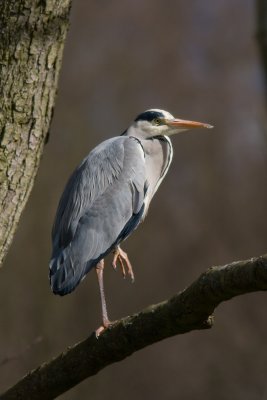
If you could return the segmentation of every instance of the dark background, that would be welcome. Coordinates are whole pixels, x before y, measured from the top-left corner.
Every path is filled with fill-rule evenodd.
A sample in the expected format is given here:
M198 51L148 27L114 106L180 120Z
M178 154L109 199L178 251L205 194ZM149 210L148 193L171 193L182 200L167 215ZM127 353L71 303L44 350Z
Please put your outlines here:
M167 177L153 201L146 221L124 245L134 265L136 278L134 286L110 268L105 269L105 280L109 311L112 319L120 318L169 297L189 284L207 267L267 253L267 226L265 217L267 208L267 150L263 85L263 79L255 37L256 27L255 2L247 0L183 0L89 1L75 0L73 4L71 26L65 51L56 107L50 135L33 191L0 277L0 389L5 389L28 371L91 333L100 324L100 305L96 279L93 271L72 295L62 298L52 295L48 282L48 264L50 253L50 232L59 197L70 173L85 155L100 141L121 133L137 114L149 108L163 108L178 117L203 121L216 125L213 130L184 133L173 138L174 160ZM121 363L109 367L61 397L65 400L76 399L187 399L223 400L227 399L258 400L267 398L266 362L267 352L266 293L242 296L220 306L217 311L214 329L207 331L198 331L166 340L135 354Z

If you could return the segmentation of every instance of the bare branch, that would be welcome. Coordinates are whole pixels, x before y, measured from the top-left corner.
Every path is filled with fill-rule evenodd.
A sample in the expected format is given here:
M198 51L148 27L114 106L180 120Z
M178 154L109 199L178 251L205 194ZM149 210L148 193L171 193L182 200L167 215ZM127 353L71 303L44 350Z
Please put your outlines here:
M219 304L236 296L251 292L267 290L267 255L245 261L234 262L225 266L211 267L186 289L168 300L151 306L137 314L122 319L114 324L97 339L94 333L83 341L69 348L57 357L33 370L14 386L1 396L1 400L15 400L29 398L29 393L31 400L46 400L53 399L76 385L85 379L96 374L102 369L111 364L122 360L140 349L171 336L188 332L194 330L212 328L213 320L212 313Z

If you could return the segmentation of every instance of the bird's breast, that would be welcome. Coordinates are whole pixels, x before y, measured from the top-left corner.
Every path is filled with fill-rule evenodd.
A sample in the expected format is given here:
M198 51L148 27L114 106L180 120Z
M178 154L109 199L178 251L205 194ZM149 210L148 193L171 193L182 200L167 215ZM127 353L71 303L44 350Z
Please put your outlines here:
M143 146L145 154L145 159L146 173L148 185L148 190L147 195L145 201L145 215L146 213L150 202L164 178L165 177L171 163L173 155L173 151L171 142L168 137L163 136L161 137L142 141Z

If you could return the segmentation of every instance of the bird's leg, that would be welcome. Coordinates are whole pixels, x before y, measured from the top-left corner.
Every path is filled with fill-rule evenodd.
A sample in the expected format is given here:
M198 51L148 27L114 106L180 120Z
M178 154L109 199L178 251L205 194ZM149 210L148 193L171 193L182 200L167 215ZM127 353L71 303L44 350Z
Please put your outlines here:
M98 281L100 293L101 301L102 315L102 319L103 325L100 326L96 331L96 337L98 338L99 336L111 323L108 318L107 311L105 296L104 289L103 275L104 269L104 259L102 259L96 266L96 270Z
M134 275L132 266L128 257L127 253L123 251L120 247L121 246L116 246L115 250L114 251L114 256L112 264L113 267L116 271L117 265L117 260L119 260L120 266L122 270L123 277L125 278L126 276L126 271L125 267L126 265L127 271L127 272L130 276L133 283L134 281Z

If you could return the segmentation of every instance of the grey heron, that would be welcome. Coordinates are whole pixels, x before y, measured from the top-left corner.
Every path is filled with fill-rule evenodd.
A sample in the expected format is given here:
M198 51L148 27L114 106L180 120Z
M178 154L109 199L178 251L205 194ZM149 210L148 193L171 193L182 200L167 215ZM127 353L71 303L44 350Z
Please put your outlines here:
M102 312L102 325L96 332L97 336L110 325L106 304L103 281L104 259L109 253L114 252L113 267L120 265L124 276L128 273L134 281L134 276L132 266L126 253L121 249L120 245L137 227L147 214L150 202L169 169L173 155L173 149L169 136L191 128L212 128L210 124L174 118L169 112L158 109L150 109L140 114L122 135L106 140L93 149L72 174L66 186L59 203L52 231L52 244L53 248L50 264L50 282L52 290L55 294L65 295L73 291L91 269L96 268L100 292Z

